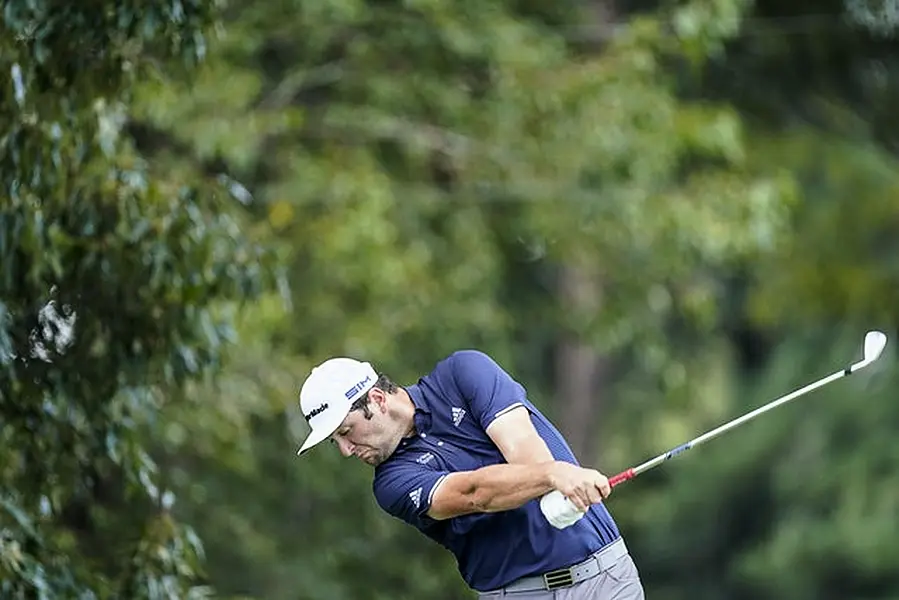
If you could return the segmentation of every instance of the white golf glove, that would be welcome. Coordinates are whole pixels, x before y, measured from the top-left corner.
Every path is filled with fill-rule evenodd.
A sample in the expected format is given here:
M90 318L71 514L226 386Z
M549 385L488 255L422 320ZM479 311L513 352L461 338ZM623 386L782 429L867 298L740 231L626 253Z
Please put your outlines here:
M541 497L539 504L542 512L545 517L552 526L558 529L563 529L572 525L582 518L586 513L580 510L566 497L560 492L555 490Z

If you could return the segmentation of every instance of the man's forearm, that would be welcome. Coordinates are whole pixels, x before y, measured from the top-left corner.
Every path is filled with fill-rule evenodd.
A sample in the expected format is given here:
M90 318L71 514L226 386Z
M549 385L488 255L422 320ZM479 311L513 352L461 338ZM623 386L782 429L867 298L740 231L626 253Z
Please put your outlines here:
M582 468L570 463L558 460L533 464L495 464L472 471L451 473L436 487L428 514L435 519L445 519L472 513L491 513L514 509L556 490L570 498L579 509L585 509L594 503L601 501L600 490L608 487L608 482L599 472Z
M553 490L551 475L552 462L542 462L537 464L500 464L487 466L471 472L465 492L476 512L496 512L514 509Z

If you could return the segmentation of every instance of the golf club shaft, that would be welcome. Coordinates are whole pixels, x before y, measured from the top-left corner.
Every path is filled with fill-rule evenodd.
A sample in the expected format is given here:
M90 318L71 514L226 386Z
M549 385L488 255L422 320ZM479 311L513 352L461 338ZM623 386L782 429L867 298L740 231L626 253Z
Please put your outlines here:
M666 452L635 467L626 470L610 478L609 483L613 487L661 464L685 451L697 446L747 422L764 413L852 373L854 369L850 367L841 370L788 394L722 425L688 442Z

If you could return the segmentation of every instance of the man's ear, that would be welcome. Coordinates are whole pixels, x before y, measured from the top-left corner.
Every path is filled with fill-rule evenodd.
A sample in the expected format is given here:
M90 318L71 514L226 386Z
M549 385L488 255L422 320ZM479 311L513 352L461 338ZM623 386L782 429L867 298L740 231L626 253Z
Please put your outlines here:
M384 391L374 386L369 392L370 401L374 403L379 411L383 413L387 413L387 396Z

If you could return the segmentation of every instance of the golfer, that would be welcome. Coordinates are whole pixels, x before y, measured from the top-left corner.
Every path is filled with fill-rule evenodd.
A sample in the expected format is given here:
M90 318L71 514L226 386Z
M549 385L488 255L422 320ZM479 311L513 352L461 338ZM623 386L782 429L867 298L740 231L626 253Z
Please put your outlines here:
M612 491L605 475L580 466L561 434L527 398L525 389L487 355L476 350L461 350L445 358L415 384L402 387L376 372L369 363L346 358L331 358L312 370L300 391L300 407L311 429L298 454L329 438L346 457L354 456L374 467L373 495L381 508L446 548L454 555L463 580L484 599L493 598L579 600L643 600L644 594L638 572L615 522L602 502ZM584 514L569 525L553 525L540 500L559 492Z

